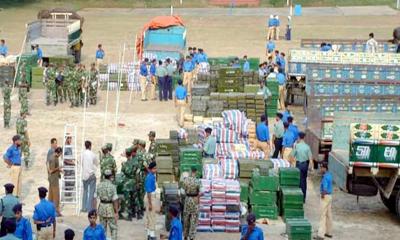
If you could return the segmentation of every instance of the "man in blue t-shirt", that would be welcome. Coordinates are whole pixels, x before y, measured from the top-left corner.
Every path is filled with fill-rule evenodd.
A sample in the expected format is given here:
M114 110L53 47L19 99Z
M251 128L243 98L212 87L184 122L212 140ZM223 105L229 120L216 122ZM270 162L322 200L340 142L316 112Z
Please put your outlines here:
M141 97L141 101L147 101L146 93L147 83L147 79L149 75L148 66L147 67L149 60L148 58L144 58L146 59L141 63L140 68L140 81Z
M270 151L270 139L268 123L268 119L265 115L261 115L260 120L261 121L257 124L256 131L257 140L256 144L256 148L262 150L264 153L265 154L264 159L269 159Z
M96 57L95 55L96 61L95 60L96 65L96 69L99 70L99 66L103 63L103 61L105 54L104 50L102 48L102 44L98 44L98 49L96 51Z
M286 77L281 68L279 68L279 72L276 77L278 82L279 88L279 109L281 110L285 110L285 106L286 90Z
M246 218L248 224L243 226L242 228L240 240L264 240L264 235L262 229L256 226L256 216L252 213L251 213L247 216L247 220Z
M319 226L317 239L321 240L325 237L332 238L332 197L333 189L332 176L328 169L328 163L323 161L320 166L320 170L323 176L321 182L320 186L321 202L321 213Z
M144 186L146 194L146 221L145 225L147 230L147 235L148 239L153 240L157 239L156 238L156 232L155 234L156 226L155 204L156 196L156 179L155 175L157 170L156 168L156 164L155 162L151 162L148 167L148 172L146 177L145 180Z
M179 79L178 81L178 85L175 90L175 107L177 107L177 119L180 127L183 127L184 117L184 116L186 105L188 101L187 96L187 92L186 88L181 84L183 84L182 80Z

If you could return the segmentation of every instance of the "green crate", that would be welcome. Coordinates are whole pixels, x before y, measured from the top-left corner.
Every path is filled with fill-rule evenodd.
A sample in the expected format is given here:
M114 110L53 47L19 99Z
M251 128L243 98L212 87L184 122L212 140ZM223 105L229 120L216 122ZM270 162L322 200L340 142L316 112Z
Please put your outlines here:
M373 144L353 142L350 146L350 161L353 162L367 162L371 163L376 161L377 150L377 146Z
M284 209L303 209L303 200L304 202L303 194L300 188L285 187L281 189L281 200L282 202L281 207Z
M242 74L242 69L238 68L221 68L223 69L219 69L218 72L219 76L223 78L223 77L232 76L236 76L240 77Z
M255 190L277 191L278 191L279 185L279 178L276 176L260 176L255 170L252 175L251 182L252 188Z
M266 206L268 205L251 205L251 212L255 214L257 219L261 218L276 219L278 218L278 208L275 203L274 205Z
M168 182L173 182L175 179L173 174L162 173L158 173L157 176L157 183L161 183Z
M300 180L300 170L297 168L292 167L288 168L281 168L279 169L279 173L280 179L285 178L299 178Z
M288 219L286 223L286 232L288 235L295 234L307 234L312 233L312 227L310 223L307 219Z
M251 204L270 205L276 204L277 198L277 192L269 191L256 191L250 187L249 195L249 199Z
M282 212L284 221L286 222L289 219L300 219L304 218L304 209L297 209L283 208Z
M244 181L243 182L241 178L240 183L241 192L240 195L240 201L243 202L247 203L248 202L249 194L249 183Z
M376 152L375 161L379 162L380 163L391 164L396 166L397 165L400 163L400 146L398 145L380 145L376 146Z
M155 159L155 160L157 164L157 169L172 169L173 160L171 156L157 156Z
M311 240L312 238L312 233L295 233L288 235L288 240Z

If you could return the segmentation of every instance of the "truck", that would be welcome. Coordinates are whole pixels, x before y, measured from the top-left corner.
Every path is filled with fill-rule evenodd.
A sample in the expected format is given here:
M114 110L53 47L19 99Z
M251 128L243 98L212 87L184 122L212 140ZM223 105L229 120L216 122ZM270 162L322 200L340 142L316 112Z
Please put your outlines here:
M154 18L144 26L140 34L138 35L136 43L136 49L139 60L144 58L162 60L169 59L178 61L183 57L186 50L186 27L185 27L182 19L178 16L159 16Z
M368 197L375 196L379 194L383 204L400 219L400 145L399 141L400 117L400 113L360 113L338 112L334 114L333 127L333 138L332 149L329 155L328 167L333 177L334 182L341 190L353 195ZM378 128L374 125L382 126ZM378 138L376 141L373 136ZM361 138L360 142L357 138Z
M52 57L62 57L75 56L75 60L79 60L80 58L82 42L82 28L84 20L83 17L72 11L64 9L53 9L51 10L43 10L38 13L37 20L31 22L26 25L26 39L24 52L27 53L31 52L35 46L39 45L43 52L43 61L45 62Z

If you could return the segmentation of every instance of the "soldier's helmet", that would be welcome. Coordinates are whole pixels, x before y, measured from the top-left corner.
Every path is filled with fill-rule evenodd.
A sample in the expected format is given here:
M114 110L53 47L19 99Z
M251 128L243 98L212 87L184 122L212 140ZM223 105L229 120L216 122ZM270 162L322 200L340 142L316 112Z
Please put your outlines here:
M150 137L156 137L156 132L154 131L150 131L148 135Z
M106 169L104 172L104 175L107 176L111 176L112 175L112 171L110 169Z

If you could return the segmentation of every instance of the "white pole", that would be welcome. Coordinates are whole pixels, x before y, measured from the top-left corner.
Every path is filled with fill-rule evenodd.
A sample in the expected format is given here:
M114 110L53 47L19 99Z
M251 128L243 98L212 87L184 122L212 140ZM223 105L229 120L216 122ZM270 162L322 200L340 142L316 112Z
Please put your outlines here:
M182 5L183 4L183 0L180 0L180 5Z
M397 0L397 9L400 9L400 0Z
M290 0L287 0L287 6L289 6L290 2Z
M136 71L135 67L136 61L136 49L137 39L137 35L135 35L135 43L134 48L135 46L133 57L133 69L134 73ZM129 103L130 105L131 103L133 88L133 82L130 90ZM133 80L135 80L134 77Z
M85 133L86 123L86 119L87 101L87 92L86 85L88 84L85 84L84 100L83 105L83 114L82 125L82 129L81 148L81 157L84 150ZM80 196L81 192L79 187L78 189L78 185L77 186L77 195L79 194ZM78 206L80 206L81 202L78 196L76 198L78 202ZM80 167L82 170L83 164L82 157L80 163ZM80 184L81 180L80 178L78 183L75 184L79 184ZM90 81L90 72L89 74L89 83ZM80 212L81 211L78 211L78 217ZM85 78L85 83L87 83L86 79ZM75 174L78 174L76 171Z
M14 79L12 89L11 95L14 91L14 90L16 83L16 79L18 75L19 67L23 51L24 51L26 41L27 37L27 34L25 34L25 38L24 39L20 50L19 57L17 62L17 66L16 66Z
M108 111L109 95L109 72L108 75L106 89L106 98L105 111L104 115L103 132L103 143L102 145L106 144L105 143L105 139L106 127ZM108 62L108 67L109 65L109 60Z
M115 133L116 135L116 131L118 124L118 117L120 101L120 89L122 80L123 70L124 63L125 51L126 44L124 42L122 54L122 59L121 61L122 63L120 67L120 70L118 78L118 86L116 103L115 120Z
M173 14L173 6L171 4L170 13L171 17Z

